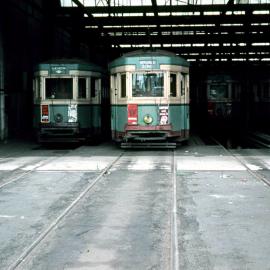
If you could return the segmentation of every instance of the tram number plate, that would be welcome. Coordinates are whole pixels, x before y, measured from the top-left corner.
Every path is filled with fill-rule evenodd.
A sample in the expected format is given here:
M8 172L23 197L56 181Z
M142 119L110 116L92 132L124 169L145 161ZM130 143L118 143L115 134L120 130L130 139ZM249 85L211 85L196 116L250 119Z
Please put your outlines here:
M138 108L137 104L128 104L128 125L137 125L138 117Z

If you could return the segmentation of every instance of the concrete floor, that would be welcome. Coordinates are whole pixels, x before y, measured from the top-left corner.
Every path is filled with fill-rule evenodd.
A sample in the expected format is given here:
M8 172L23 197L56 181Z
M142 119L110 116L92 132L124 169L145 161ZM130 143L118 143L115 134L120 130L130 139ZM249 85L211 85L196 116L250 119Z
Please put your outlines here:
M127 150L117 162L57 225L29 254L16 269L160 269L171 269L171 255L172 232L171 228L172 208L172 150ZM180 147L175 151L177 168L176 176L177 192L177 218L179 262L179 269L214 269L218 270L245 269L270 269L269 251L270 247L270 188L249 174L245 167L235 158L229 155L222 147L214 146L191 145ZM84 146L74 149L44 149L32 144L11 143L6 145L0 145L0 237L0 269L9 269L33 243L63 212L88 185L92 183L105 167L123 151L112 145ZM241 149L233 151L249 168L269 178L270 158L269 151Z

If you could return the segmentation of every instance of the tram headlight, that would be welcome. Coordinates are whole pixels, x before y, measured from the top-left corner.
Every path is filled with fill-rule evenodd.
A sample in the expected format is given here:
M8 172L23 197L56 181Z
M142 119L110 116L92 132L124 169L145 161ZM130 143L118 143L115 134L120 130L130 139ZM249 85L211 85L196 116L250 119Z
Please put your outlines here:
M63 121L63 115L59 113L58 113L54 116L55 122L60 123Z
M145 115L143 119L144 123L149 125L150 124L153 122L153 119L151 115L147 114L148 115Z

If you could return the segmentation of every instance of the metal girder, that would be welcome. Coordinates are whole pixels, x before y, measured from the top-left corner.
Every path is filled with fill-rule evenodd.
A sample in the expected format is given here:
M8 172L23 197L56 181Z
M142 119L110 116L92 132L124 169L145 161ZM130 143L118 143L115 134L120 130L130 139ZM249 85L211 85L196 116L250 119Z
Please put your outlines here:
M212 43L243 43L247 42L248 37L248 41L255 43L269 42L270 31L269 30L264 33L256 34L250 34L247 38L245 33L241 34L234 34L236 33L228 34L214 34L196 35L190 34L192 35L161 35L163 36L157 35L151 35L150 37L153 44L159 44L163 43L170 44L180 43L185 44L189 44ZM124 35L120 36L118 35L116 36L111 36L107 37L108 41L112 44L118 43L119 44L129 44L133 43L136 44L147 43L149 36L147 35Z
M195 35L199 35L217 33L231 33L244 32L243 26L220 26L214 25L206 27L198 26L193 26L192 28L188 26L177 26L173 27L169 26L163 27L161 29L163 33L166 32L172 35L176 35L180 34L185 35L191 34ZM111 35L121 33L125 36L126 35L131 35L132 33L136 34L141 33L141 34L145 33L154 34L157 32L156 28L143 28L141 27L123 28L120 30L117 28L107 28L107 27L103 29L103 33L106 33ZM250 33L260 33L269 32L270 28L268 25L252 25L248 28Z
M269 58L270 26L270 16L269 12L270 8L270 4L235 4L231 1L224 5L172 5L158 6L156 0L151 0L152 5L146 6L111 6L109 0L106 0L108 5L104 7L83 7L79 6L84 12L87 11L88 17L81 17L80 22L84 28L81 34L83 39L91 43L93 42L92 34L99 31L99 39L94 41L98 44L106 44L108 48L110 47L113 53L121 51L128 51L136 49L136 45L141 46L146 45L146 47L157 46L162 47L166 45L169 51L174 51L186 57L193 57L199 61L199 59L208 59L235 58ZM59 25L68 26L72 26L74 22L70 19L73 15L76 7L70 8L62 8L57 17ZM130 14L134 13L134 16L125 16L124 12ZM107 16L94 16L99 13ZM71 0L74 2L79 2L79 0ZM256 44L260 46L252 46Z
M262 57L268 56L269 58L269 47L265 46L254 46L250 52L243 52L243 48L239 46L227 46L223 47L221 52L220 47L205 46L207 47L194 47L188 46L190 47L168 47L167 50L171 51L176 52L182 55L192 55L206 58L213 55L214 54L220 57L221 59L223 56L234 55L232 54L241 55L241 52L242 53L250 55L250 57L253 57L253 55L259 55ZM137 47L132 47L130 48L123 48L121 49L125 52L133 50Z
M246 19L246 15L232 15L220 16L159 16L159 23L161 26L166 25L168 26L173 25L190 25L191 30L193 25L206 25L210 26L217 23L221 24L232 24L236 25L245 23ZM102 17L98 18L94 21L90 18L85 17L81 19L85 26L95 26L102 25L103 27L112 26L118 26L118 28L125 26L136 25L142 25L146 27L156 26L156 19L153 17ZM269 19L270 19L268 14L253 14L249 19L250 23L269 23ZM70 24L70 18L66 17L58 17L59 23L66 25Z
M174 5L156 6L156 10L158 13L177 12L193 12L191 13L198 12L202 13L205 12L216 12L237 11L241 11L254 10L258 11L263 10L269 10L270 4L247 4L227 5L223 5L220 4L216 5ZM123 13L149 13L153 12L153 5L146 6L110 6L110 11L112 14ZM108 13L108 6L95 6L91 7L85 7L85 9L90 11L93 14L104 14ZM62 7L60 13L67 15L71 12L74 7Z

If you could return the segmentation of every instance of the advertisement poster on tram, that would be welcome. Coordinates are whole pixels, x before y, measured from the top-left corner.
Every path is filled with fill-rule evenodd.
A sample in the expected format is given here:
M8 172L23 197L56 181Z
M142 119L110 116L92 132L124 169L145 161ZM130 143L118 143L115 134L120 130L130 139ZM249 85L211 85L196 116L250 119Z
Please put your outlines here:
M45 104L41 105L41 122L44 123L48 123L49 121L49 106L50 105Z
M128 125L137 125L138 115L138 108L137 104L128 104Z
M168 106L159 106L159 119L160 125L164 125L168 124Z

